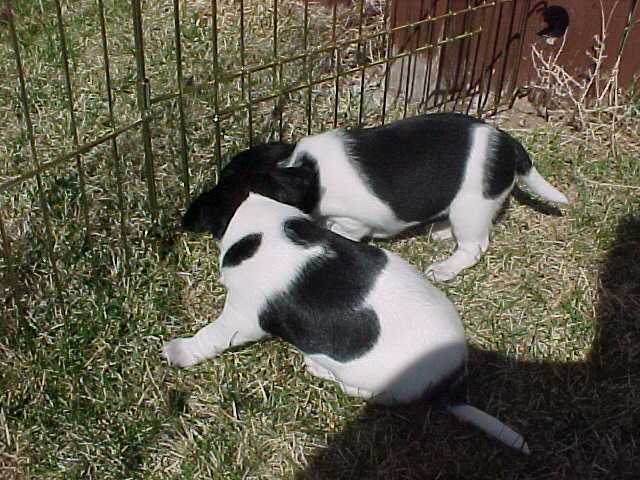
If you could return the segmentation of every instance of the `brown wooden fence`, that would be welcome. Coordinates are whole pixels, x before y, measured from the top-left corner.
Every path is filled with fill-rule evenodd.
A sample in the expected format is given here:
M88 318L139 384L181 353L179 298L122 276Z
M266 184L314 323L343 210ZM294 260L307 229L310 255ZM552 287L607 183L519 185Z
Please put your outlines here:
M555 1L517 0L487 2L475 0L406 0L395 2L391 10L391 27L410 25L397 31L393 38L393 46L400 51L418 51L442 38L451 38L470 32L474 35L436 49L428 48L417 56L413 63L405 62L400 75L413 95L428 105L437 103L443 91L452 98L465 97L475 91L480 97L480 107L486 107L490 92L494 94L493 101L496 106L515 93L516 89L535 83L537 75L532 53L533 47L544 57L553 57L568 74L577 79L588 77L594 69L593 51L597 36L604 41L602 72L610 72L617 67L619 87L636 88L640 77L640 28L636 28L640 20L640 9L637 0L559 0Z

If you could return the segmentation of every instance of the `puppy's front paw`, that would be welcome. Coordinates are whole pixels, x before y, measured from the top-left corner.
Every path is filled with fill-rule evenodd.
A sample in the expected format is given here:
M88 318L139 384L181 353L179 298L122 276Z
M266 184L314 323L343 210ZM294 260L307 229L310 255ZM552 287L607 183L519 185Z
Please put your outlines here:
M441 282L452 280L457 275L458 271L450 268L452 267L445 261L435 263L428 267L425 273L428 279Z
M163 349L162 354L171 365L176 365L180 367L188 367L198 363L200 359L195 356L192 350L193 349L190 338L177 338L165 343Z

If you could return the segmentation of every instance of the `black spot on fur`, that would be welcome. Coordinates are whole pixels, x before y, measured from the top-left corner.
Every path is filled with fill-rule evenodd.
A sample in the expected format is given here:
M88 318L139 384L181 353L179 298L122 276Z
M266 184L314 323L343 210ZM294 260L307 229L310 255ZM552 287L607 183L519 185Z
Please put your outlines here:
M320 230L316 224L304 219L299 218L297 219L290 219L283 224L283 229L287 237L295 244L308 248L322 244L323 242L327 243L325 238L329 239L331 235L322 235L326 232Z
M483 195L487 198L496 198L512 186L515 175L516 153L514 150L514 140L508 137L508 133L500 132L496 135L493 131L490 139L489 152L485 165L483 183Z
M340 362L346 362L362 356L374 346L380 334L380 325L376 313L364 301L388 261L383 251L374 247L353 242L320 227L306 219L296 218L286 221L283 228L287 237L297 244L309 248L321 246L324 252L308 262L301 270L286 291L269 299L259 315L259 323L264 330L289 342L306 354L324 354Z
M306 213L312 213L317 207L320 202L321 196L319 174L316 160L307 153L303 153L296 161L296 167L302 170L307 179L305 186L304 184L305 192L304 201L299 207Z
M468 157L472 144L473 126L483 124L481 120L461 114L444 113L423 115L375 128L350 130L347 134L347 142L355 167L361 171L370 189L390 206L398 218L407 222L425 222L447 208L461 187Z
M246 236L234 243L225 253L222 262L222 267L233 267L252 257L257 252L262 240L262 233L254 233Z
M257 174L263 174L276 168L278 162L283 161L291 155L295 145L278 142L261 144L236 154L222 170L219 181L215 188L203 193L191 203L182 220L183 230L195 232L211 232L215 238L220 239L237 208L246 198Z
M532 167L532 162L530 157L528 153L519 141L504 132L503 132L511 143L514 150L515 159L515 170L518 175L524 175L528 174Z

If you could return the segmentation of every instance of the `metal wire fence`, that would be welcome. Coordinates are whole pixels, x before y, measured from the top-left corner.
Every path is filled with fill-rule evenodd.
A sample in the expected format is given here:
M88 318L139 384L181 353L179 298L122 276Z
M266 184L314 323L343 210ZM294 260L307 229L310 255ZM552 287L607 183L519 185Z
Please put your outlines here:
M7 119L20 127L8 134L0 186L0 233L2 240L2 274L7 286L2 292L19 296L20 265L35 255L59 296L64 294L65 274L58 267L72 252L89 249L103 237L118 236L117 252L126 268L137 246L131 240L139 223L144 231L166 230L179 208L188 202L193 189L220 170L228 153L263 140L288 139L334 127L379 124L423 110L457 110L482 115L509 103L516 88L514 72L522 52L522 41L514 32L523 25L530 1L492 0L467 0L454 9L450 0L429 11L429 2L422 2L423 15L416 21L400 24L391 21L400 1L372 2L357 0L349 7L335 2L320 6L308 0L239 0L124 2L48 0L16 3L4 0L3 49L13 68L7 68L3 90L10 95L4 109ZM25 211L36 242L23 242ZM44 95L51 83L57 85L54 93ZM105 215L114 228L104 228ZM32 250L30 257L21 252L25 247ZM39 64L49 54L50 62Z

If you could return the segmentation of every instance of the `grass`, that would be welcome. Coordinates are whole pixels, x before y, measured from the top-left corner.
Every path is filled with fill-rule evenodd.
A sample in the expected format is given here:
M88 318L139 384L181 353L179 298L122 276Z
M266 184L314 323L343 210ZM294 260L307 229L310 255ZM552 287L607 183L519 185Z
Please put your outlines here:
M118 198L110 145L102 145L83 155L92 223L89 243L81 218L78 176L72 161L43 175L43 191L48 201L62 290L57 294L45 246L46 235L33 179L1 195L0 204L16 274L14 291L6 258L0 259L2 322L0 342L0 478L203 478L394 479L433 478L540 479L635 478L640 468L640 225L638 103L630 100L617 122L617 143L594 127L579 132L556 117L538 127L512 129L527 147L540 171L569 196L573 204L559 214L534 202L513 199L493 230L490 248L479 264L442 288L458 307L472 347L468 392L470 401L505 420L525 435L534 453L528 459L509 451L428 404L381 410L344 396L337 387L306 374L299 353L281 342L271 341L228 352L216 360L186 371L169 368L158 355L164 339L191 334L219 314L226 292L217 282L217 248L212 240L176 234L172 228L183 206L176 103L156 104L152 130L161 215L156 229L148 212L139 132L135 129L117 138L125 172L126 230L131 257L128 263L119 236ZM53 1L15 2L39 156L47 161L72 148L59 60ZM214 178L210 20L199 1L182 2L186 78L203 88L187 97L187 124L192 182L196 190ZM87 141L109 130L95 1L63 2L81 141ZM273 99L254 107L256 139L293 137L332 126L334 85L328 82L312 90L313 118L306 118L307 91L293 92L286 101L281 133ZM106 2L118 125L137 118L128 2ZM29 170L33 166L22 122L12 61L0 63L0 117L3 127L0 149L0 181ZM174 89L171 2L145 2L144 13L148 73L154 95ZM452 245L417 236L378 244L397 252L420 269L451 252ZM247 62L270 57L263 40L271 25L269 3L247 2ZM226 69L237 68L238 4L230 0L220 4L221 54ZM299 50L304 12L299 2L281 2L281 55ZM340 79L339 124L355 124L359 113L359 73ZM224 156L248 144L246 110L223 119ZM379 122L380 70L367 69L365 122ZM311 6L312 41L330 38L330 13ZM221 105L234 105L243 95L235 79L221 86ZM353 12L344 11L338 26L341 36L354 35ZM13 59L5 22L0 27L2 58ZM254 93L269 92L271 80L266 74L255 78ZM283 83L299 78L299 63L283 67ZM497 123L527 120L514 112ZM381 54L379 43L367 47L370 58ZM353 46L342 61L358 64ZM401 115L402 105L390 105L390 117ZM380 28L373 19L367 28Z

